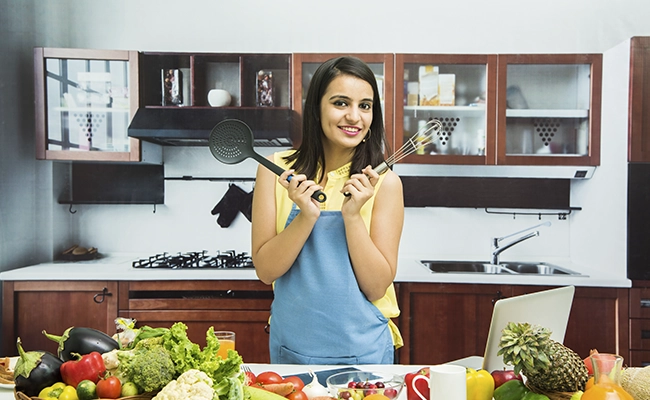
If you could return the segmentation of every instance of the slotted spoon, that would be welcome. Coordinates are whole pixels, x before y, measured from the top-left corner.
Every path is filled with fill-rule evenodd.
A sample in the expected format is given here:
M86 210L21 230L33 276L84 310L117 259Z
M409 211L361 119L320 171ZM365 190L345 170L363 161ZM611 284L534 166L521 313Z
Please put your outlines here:
M254 151L253 144L253 133L249 126L242 121L235 119L227 119L220 122L212 129L209 139L209 147L212 154L218 161L227 164L236 164L241 162L248 158L252 158L277 175L281 175L284 171L281 167ZM321 203L326 200L326 195L321 191L317 191L311 197ZM291 175L287 180L291 181Z

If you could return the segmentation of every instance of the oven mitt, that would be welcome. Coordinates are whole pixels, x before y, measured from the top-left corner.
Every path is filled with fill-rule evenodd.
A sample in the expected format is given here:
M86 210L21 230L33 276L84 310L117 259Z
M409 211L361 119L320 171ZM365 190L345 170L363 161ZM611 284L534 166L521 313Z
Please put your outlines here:
M240 210L241 203L245 202L247 195L249 194L236 185L231 184L225 194L215 207L212 209L211 214L214 215L220 214L216 222L223 228L228 228Z

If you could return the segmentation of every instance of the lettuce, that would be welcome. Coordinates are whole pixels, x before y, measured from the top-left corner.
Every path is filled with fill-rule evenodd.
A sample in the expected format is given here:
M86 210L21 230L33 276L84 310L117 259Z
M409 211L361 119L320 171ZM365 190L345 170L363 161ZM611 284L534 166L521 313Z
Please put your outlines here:
M214 327L210 327L206 333L206 345L201 351L200 346L190 341L187 335L187 326L181 322L176 322L163 337L163 345L170 354L179 375L191 369L196 369L205 373L213 380L213 387L221 400L239 400L243 398L241 386L244 376L241 372L242 357L235 350L229 350L227 359L222 359L217 356L217 352L220 346L219 342L214 333Z

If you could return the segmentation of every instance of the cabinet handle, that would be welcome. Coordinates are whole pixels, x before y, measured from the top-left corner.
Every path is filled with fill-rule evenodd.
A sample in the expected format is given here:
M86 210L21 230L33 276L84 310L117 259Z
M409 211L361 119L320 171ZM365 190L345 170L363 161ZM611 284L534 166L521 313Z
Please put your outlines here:
M270 325L268 324L266 324L264 328L264 331L268 334L270 334Z
M493 307L496 302L497 301L504 297L501 291L500 290L496 292L496 297L492 298L492 300L491 300Z
M642 328L641 333L641 339L650 339L650 330L643 330Z
M100 304L104 302L106 296L112 296L112 293L108 292L108 290L105 286L105 288L103 288L101 293L98 293L94 295L93 300L95 303Z
M650 299L641 299L640 302L640 307L645 308L650 308Z

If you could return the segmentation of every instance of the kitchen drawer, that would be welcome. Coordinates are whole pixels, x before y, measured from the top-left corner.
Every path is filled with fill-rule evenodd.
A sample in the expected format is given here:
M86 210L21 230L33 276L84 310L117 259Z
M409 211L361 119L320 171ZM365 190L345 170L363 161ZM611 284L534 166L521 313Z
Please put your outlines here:
M645 351L632 350L630 353L630 359L626 366L633 367L644 367L650 365L650 351Z
M632 288L630 291L630 318L646 318L650 319L650 288Z
M650 351L650 319L630 319L630 348L637 350L646 350Z

